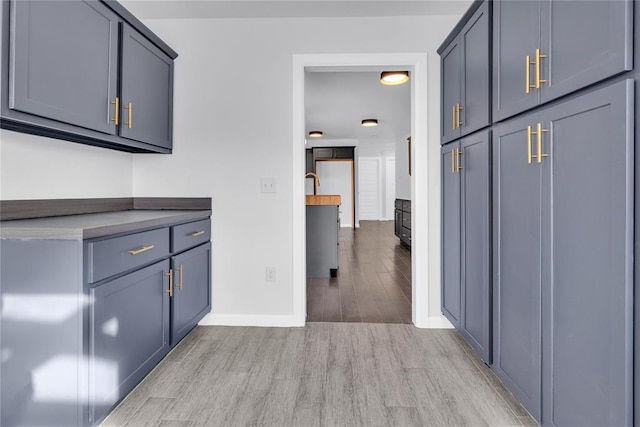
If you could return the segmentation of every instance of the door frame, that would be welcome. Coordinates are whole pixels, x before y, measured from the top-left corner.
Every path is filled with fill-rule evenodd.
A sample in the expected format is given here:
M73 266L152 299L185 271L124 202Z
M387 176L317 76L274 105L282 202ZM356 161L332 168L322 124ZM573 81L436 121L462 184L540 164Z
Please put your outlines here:
M345 71L360 69L368 67L372 70L405 68L411 72L411 109L412 161L411 190L413 219L412 232L412 321L415 326L426 328L451 328L451 324L441 315L440 304L440 158L439 118L429 121L429 82L435 97L431 104L438 105L437 99L440 80L436 75L430 83L427 78L427 52L414 53L332 54L293 54L292 59L292 184L292 280L293 292L292 311L293 323L297 326L304 326L306 321L306 211L304 178L305 172L305 69L337 67ZM432 111L437 111L437 107L432 107Z

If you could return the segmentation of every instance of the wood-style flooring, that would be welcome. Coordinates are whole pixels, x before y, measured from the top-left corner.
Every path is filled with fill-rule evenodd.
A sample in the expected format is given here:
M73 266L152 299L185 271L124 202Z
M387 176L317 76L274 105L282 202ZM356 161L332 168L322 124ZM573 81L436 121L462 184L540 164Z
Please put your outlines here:
M360 221L359 229L341 228L339 239L339 269L337 278L308 278L307 283L307 322L356 322L379 323L412 323L411 294L411 251L406 247L401 245L399 240L394 234L394 221Z
M533 426L537 425L481 360L477 358L455 330L429 330L401 324L331 323L316 322L301 328L274 328L197 326L114 411L105 421L102 426L226 426L302 426Z

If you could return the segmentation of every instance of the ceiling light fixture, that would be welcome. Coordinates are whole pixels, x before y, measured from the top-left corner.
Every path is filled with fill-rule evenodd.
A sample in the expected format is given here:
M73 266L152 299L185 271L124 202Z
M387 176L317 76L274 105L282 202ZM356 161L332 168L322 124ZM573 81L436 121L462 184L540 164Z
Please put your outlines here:
M319 138L323 137L323 132L321 131L313 130L315 131L310 131L308 134L309 137L314 138Z
M385 85L397 85L405 83L409 80L409 71L386 71L381 73L380 82Z
M376 119L364 119L363 121L362 119L361 125L364 127L373 127L378 125L378 120Z

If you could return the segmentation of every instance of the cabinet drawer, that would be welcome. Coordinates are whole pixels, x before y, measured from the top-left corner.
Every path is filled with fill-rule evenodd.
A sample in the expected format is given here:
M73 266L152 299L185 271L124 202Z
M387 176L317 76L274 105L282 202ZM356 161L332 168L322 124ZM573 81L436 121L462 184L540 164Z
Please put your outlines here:
M209 218L203 220L180 225L171 227L171 252L174 253L193 247L210 240L211 238L211 222Z
M402 210L405 212L411 213L411 201L407 200L403 200L402 203Z
M119 237L88 243L88 282L92 283L162 258L169 254L169 228L162 228Z
M400 240L406 244L410 246L411 244L411 230L406 228L407 227L402 227L401 231Z
M403 201L399 199L396 199L395 202L395 207L396 209L400 209L400 210L402 209L402 205Z
M410 230L411 228L411 214L406 212L403 212L402 219L402 226Z

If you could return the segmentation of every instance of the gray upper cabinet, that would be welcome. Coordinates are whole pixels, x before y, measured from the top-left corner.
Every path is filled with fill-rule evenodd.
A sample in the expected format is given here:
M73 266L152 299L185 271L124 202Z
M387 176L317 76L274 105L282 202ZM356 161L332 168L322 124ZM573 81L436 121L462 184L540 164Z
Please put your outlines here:
M493 23L493 120L499 121L627 70L631 70L633 66L632 46L633 40L632 11L633 5L631 0L612 1L504 1L496 0L494 4Z
M173 87L173 60L165 54L142 35L129 26L124 24L122 34L122 72L121 123L120 132L121 136L170 149L172 145L172 109Z
M95 1L24 1L14 0L10 3L13 10L10 29L11 51L9 73L9 108L110 134L116 134L116 124L111 120L115 114L115 104L111 104L117 96L118 50L118 16L103 4Z
M446 42L439 50L441 57L441 80L442 85L441 108L441 137L443 143L451 141L461 136L469 134L490 124L489 81L490 58L489 54L490 38L490 10L491 2L485 1L469 16L463 17L464 26L457 33L454 29L455 37Z
M27 0L1 0L2 56L0 106L2 128L125 151L171 153L172 144L173 60L178 56L175 52L118 3L110 0L45 1Z
M627 79L553 107L498 126L494 132L494 240L495 372L534 416L545 425L632 425L633 349L632 275L633 263L632 219L633 205L633 82Z
M170 258L175 281L171 306L172 323L171 327L171 344L175 345L210 311L211 303L211 291L210 287L211 279L211 244L210 242Z

